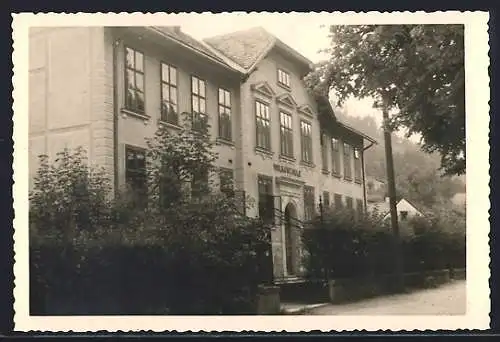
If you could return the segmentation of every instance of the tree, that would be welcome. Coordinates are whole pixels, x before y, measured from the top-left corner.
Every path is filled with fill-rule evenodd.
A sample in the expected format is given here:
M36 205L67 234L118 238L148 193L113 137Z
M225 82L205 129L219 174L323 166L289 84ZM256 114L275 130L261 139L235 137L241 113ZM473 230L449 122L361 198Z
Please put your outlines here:
M390 125L392 130L401 126L407 128L407 135L420 134L422 138L421 148L426 152L439 152L441 156L441 168L445 175L460 175L465 173L465 87L464 64L464 25L366 25L352 26L330 26L332 46L326 50L330 55L330 59L317 65L316 69L306 77L306 82L314 93L327 94L333 89L338 97L339 105L352 96L359 98L373 97L375 108L381 108L383 104L397 113L391 117Z

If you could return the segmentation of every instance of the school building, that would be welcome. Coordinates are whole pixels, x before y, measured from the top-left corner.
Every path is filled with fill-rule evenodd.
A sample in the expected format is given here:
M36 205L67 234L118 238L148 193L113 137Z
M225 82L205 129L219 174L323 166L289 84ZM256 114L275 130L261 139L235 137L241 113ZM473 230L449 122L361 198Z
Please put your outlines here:
M134 183L134 176L144 171L146 137L152 137L160 124L173 131L181 129L180 113L191 113L191 129L195 129L207 119L219 156L217 161L219 186L242 191L257 200L258 205L248 211L247 215L273 219L277 214L281 217L272 233L273 270L275 278L292 278L302 275L302 252L299 239L300 227L292 222L302 222L312 218L321 199L323 206L344 206L363 211L366 205L364 154L375 140L336 120L331 106L309 94L302 79L311 69L312 62L263 29L257 28L235 32L198 41L186 34L178 27L54 27L50 28L31 28L29 51L29 131L30 175L36 172L38 154L54 155L65 147L84 146L91 162L105 168L114 181L115 188Z

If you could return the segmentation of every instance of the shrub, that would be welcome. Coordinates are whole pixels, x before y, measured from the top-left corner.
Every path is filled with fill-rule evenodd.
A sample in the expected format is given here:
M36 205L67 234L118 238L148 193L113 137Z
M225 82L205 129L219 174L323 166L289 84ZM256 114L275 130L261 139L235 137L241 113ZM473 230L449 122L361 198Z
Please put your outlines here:
M265 280L264 256L270 247L269 229L259 221L242 215L236 208L235 201L222 194L199 193L196 197L191 196L184 186L202 173L212 171L214 158L207 136L183 130L176 137L161 127L154 138L148 141L147 198L136 196L125 188L115 197L111 196L109 182L103 171L88 167L82 150L61 152L52 165L44 155L36 177L33 191L30 195L30 233L31 299L30 307L32 314L248 314L254 312L254 300L258 285ZM139 197L147 203L138 206Z
M378 213L368 214L355 218L351 212L341 210L326 213L322 219L317 217L312 223L310 228L303 231L303 238L304 246L307 252L306 265L310 277L328 278L347 278L366 277L391 273L394 269L395 253L395 242L387 222L382 220ZM413 218L407 223L415 233L401 236L401 256L405 273L418 271L465 267L465 218L454 212L445 212L441 211L437 214Z

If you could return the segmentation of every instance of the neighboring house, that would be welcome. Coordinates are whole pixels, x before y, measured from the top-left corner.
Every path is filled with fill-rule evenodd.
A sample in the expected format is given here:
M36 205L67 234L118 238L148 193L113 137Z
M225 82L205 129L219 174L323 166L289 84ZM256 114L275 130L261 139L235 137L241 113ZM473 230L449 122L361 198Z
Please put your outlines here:
M211 175L221 185L232 187L258 200L258 205L247 212L249 216L258 216L276 223L276 228L272 232L272 246L275 277L300 276L302 270L299 228L290 222L310 220L317 209L320 197L324 205L345 206L361 210L367 207L364 171L364 151L376 142L362 133L335 120L331 106L324 112L307 90L302 79L311 69L311 62L262 28L256 28L215 37L200 42L185 34L177 27L52 27L30 29L29 106L30 173L32 177L37 168L37 156L43 153L52 157L65 147L85 147L91 162L104 167L114 181L115 190L125 185L139 187L145 173L145 138L153 136L158 125L164 125L173 132L181 129L180 113L191 113L190 127L196 130L206 117L217 145L219 174ZM275 220L277 213L286 220Z
M418 208L413 204L406 199L402 198L397 202L396 207L398 215L398 220L401 222L407 221L409 218L423 215L423 211ZM386 197L384 201L380 202L370 203L368 206L369 211L373 212L376 211L381 214L385 214L383 218L388 220L390 217L390 212L389 197Z
M371 203L372 202L379 202L384 200L386 192L386 188L385 181L373 176L367 176L366 179L366 184L367 202Z

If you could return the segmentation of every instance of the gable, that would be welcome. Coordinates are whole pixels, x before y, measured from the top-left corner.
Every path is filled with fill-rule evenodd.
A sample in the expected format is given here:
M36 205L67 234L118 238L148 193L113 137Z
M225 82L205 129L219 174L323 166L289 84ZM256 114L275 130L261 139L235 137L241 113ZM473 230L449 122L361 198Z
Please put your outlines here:
M306 104L299 107L298 110L302 113L308 116L313 117L314 115L314 113L312 109L309 105Z
M275 96L275 92L273 90L267 82L263 81L263 82L256 83L251 85L251 89L269 98L273 98Z
M291 108L295 108L297 107L297 103L296 102L290 94L286 93L281 95L276 98L277 102Z

